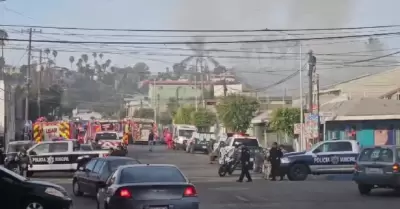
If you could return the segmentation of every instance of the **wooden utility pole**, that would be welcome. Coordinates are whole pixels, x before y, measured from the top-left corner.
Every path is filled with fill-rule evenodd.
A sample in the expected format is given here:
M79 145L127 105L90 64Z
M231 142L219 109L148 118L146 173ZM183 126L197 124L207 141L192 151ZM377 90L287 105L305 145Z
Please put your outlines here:
M316 57L314 56L312 51L310 50L308 54L309 55L308 64L309 68L308 69L308 85L309 83L308 96L309 97L308 99L309 113L312 113L313 107L313 76L315 72L316 61Z
M29 118L29 96L30 84L31 62L32 42L32 28L30 28L29 31L29 36L28 53L28 66L26 80L26 90L25 107L25 122L26 124Z
M42 73L43 69L42 64L42 53L43 53L42 49L40 49L39 62L39 66L38 64L39 70L38 74L39 72L38 86L37 84L38 88L38 95L37 99L38 115L40 118L41 114L41 87Z

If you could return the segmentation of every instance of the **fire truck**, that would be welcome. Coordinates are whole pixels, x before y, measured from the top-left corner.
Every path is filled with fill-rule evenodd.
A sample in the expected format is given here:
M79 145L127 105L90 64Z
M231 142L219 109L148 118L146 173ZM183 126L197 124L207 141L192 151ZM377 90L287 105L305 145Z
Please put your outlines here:
M157 125L154 120L150 119L140 118L132 118L131 120L130 118L132 129L132 136L134 143L148 143L148 138L151 130L153 131L155 138L158 136L158 132Z
M33 125L33 140L36 142L46 141L61 137L66 139L70 139L74 138L75 132L75 125L69 121L56 121L52 122L44 121L36 121Z
M88 121L86 130L85 139L86 142L93 140L97 132L113 131L116 132L122 132L122 125L123 125L122 121L116 120L95 120L91 121Z

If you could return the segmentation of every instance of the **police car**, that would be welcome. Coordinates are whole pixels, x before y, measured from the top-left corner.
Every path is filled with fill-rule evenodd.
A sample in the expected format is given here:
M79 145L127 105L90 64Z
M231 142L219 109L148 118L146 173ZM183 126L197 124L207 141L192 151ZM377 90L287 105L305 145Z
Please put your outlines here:
M351 140L333 140L329 141L325 141L315 144L309 151L301 152L294 152L285 154L281 160L281 171L285 173L290 181L301 181L306 180L309 174L315 175L324 174L349 174L353 173L356 160L360 149L357 141Z
M103 157L108 155L108 151L104 150L84 151L79 148L79 143L75 140L57 140L53 141L45 141L34 145L30 148L27 151L31 159L32 167L28 167L28 176L30 176L35 172L63 171L76 171L80 160L89 158L99 157Z

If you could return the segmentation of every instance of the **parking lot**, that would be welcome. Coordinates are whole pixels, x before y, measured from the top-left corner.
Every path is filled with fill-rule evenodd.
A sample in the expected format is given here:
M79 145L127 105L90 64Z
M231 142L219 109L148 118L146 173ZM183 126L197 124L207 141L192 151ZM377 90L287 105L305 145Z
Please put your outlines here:
M374 191L372 195L365 197L359 195L356 185L352 181L339 180L331 181L323 176L311 177L308 181L298 182L282 181L272 182L261 179L259 175L254 175L254 182L250 183L239 183L235 182L239 174L239 170L231 176L220 178L217 173L217 166L208 163L208 156L201 154L189 154L182 151L176 151L168 150L163 146L157 146L153 152L147 151L147 146L141 145L137 145L129 147L129 155L138 159L143 163L167 163L174 164L180 167L183 171L196 186L201 200L201 208L208 209L221 209L236 208L241 209L264 208L305 208L309 209L316 208L332 209L342 208L362 208L364 209L382 207L394 207L398 206L398 199L400 196L391 191L380 190ZM48 180L59 184L63 186L72 194L71 179L69 174L62 174L63 178L57 177L61 174L53 174L51 175L44 174L34 176L42 180ZM74 206L78 209L96 208L94 199L82 197L74 198Z

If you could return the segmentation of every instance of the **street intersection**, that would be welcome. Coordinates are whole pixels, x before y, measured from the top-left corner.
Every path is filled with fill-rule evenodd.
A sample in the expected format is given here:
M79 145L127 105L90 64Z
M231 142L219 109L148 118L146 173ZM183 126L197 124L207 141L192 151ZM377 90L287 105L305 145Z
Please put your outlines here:
M383 190L374 192L371 196L364 197L359 195L356 185L350 181L329 181L319 177L301 182L281 181L273 182L261 179L260 175L254 174L254 182L250 183L239 183L235 182L239 175L239 171L235 172L232 176L223 177L219 177L217 173L217 165L209 164L207 155L199 154L190 154L180 151L168 150L163 146L157 146L152 153L148 151L147 146L140 145L129 146L129 156L139 159L143 163L161 163L174 164L178 166L196 186L201 200L201 209L233 209L280 208L285 209L289 208L304 209L322 208L327 209L348 209L361 208L365 209L381 207L396 207L400 196L390 191ZM64 187L72 194L71 179L71 174L43 174L32 177L35 179L50 181L59 184ZM95 199L88 197L73 197L74 201L75 209L87 209L96 208Z

